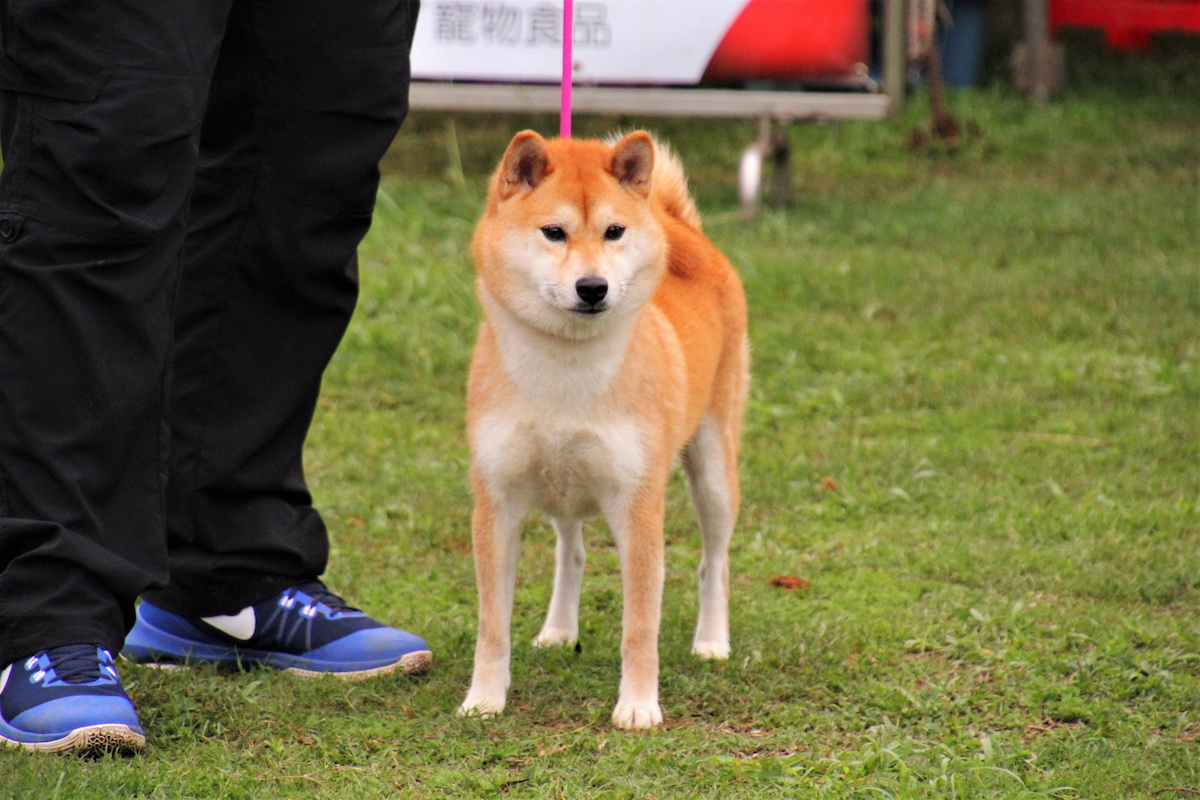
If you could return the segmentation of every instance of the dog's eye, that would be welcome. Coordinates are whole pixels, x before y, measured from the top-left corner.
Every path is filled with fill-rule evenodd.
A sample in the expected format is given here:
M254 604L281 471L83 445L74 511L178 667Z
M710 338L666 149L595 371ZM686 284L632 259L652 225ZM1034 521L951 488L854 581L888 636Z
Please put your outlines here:
M605 239L609 241L616 241L622 238L625 231L625 227L613 224L608 227L605 233Z
M548 225L541 228L541 230L546 239L553 242L561 242L567 240L567 235L565 231L562 227L555 225Z

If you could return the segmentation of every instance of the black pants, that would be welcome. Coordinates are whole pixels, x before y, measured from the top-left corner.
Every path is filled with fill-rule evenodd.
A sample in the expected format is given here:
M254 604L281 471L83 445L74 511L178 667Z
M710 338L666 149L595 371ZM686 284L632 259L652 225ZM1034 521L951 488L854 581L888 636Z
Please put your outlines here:
M47 647L86 641L119 650L140 594L179 614L226 614L326 568L327 535L304 482L301 454L323 373L352 314L357 294L356 248L370 225L381 158L407 113L408 58L417 0L0 0L0 139L5 163L0 179L0 666Z

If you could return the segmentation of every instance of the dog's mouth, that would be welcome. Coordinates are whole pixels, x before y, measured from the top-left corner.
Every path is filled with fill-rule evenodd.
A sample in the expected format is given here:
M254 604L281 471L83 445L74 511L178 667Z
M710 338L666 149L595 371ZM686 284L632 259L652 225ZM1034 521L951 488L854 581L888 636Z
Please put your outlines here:
M583 315L598 315L608 310L609 306L603 303L596 305L583 304L581 303L571 309L572 313Z

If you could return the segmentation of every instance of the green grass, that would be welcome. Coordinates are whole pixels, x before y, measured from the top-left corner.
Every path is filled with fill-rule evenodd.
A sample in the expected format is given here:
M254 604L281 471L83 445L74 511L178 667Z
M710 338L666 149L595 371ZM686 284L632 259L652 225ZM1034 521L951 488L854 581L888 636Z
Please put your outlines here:
M577 134L648 123L674 143L688 164L710 235L743 272L751 308L754 372L743 463L745 502L732 557L734 656L727 664L699 663L687 654L695 610L696 532L679 479L668 512L668 570L662 642L664 729L631 735L608 727L618 679L620 590L615 554L602 524L590 525L580 653L531 649L548 597L554 537L542 521L529 525L516 604L513 694L505 717L487 722L455 718L469 680L475 621L462 389L477 319L467 244L487 173L515 129L555 130L553 118L414 115L389 158L377 222L362 250L363 303L327 379L306 465L334 538L331 584L378 616L425 634L437 653L436 671L424 679L392 677L354 686L255 672L239 675L123 668L152 742L140 759L84 761L0 752L0 797L29 798L779 798L1182 798L1200 791L1200 110L1196 60L1164 82L1132 72L1135 89L1095 80L1040 111L1000 88L954 96L954 111L981 129L959 150L908 151L908 132L928 122L921 102L891 123L791 126L797 202L738 222L733 168L754 124L579 118ZM790 592L771 584L775 576L805 577L809 588Z

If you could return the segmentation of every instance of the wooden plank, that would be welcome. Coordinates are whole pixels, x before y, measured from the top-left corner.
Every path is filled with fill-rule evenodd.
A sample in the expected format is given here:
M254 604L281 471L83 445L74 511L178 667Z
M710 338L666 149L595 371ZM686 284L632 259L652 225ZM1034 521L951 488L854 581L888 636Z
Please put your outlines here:
M1029 79L1029 94L1034 104L1046 104L1049 98L1051 81L1050 56L1050 46L1048 28L1048 7L1047 0L1023 0L1023 20L1026 67Z
M845 119L878 120L890 115L891 101L885 94L834 92L724 90L720 89L601 87L582 86L574 88L573 105L574 113L595 114L700 117L769 117L781 120L798 119ZM458 83L414 81L410 88L410 104L413 108L449 111L526 112L552 113L560 110L559 86L548 85L485 83Z
M883 81L885 94L893 98L893 110L899 111L903 109L906 97L907 67L908 63L906 26L907 22L907 6L905 0L885 0L884 12L883 57Z

